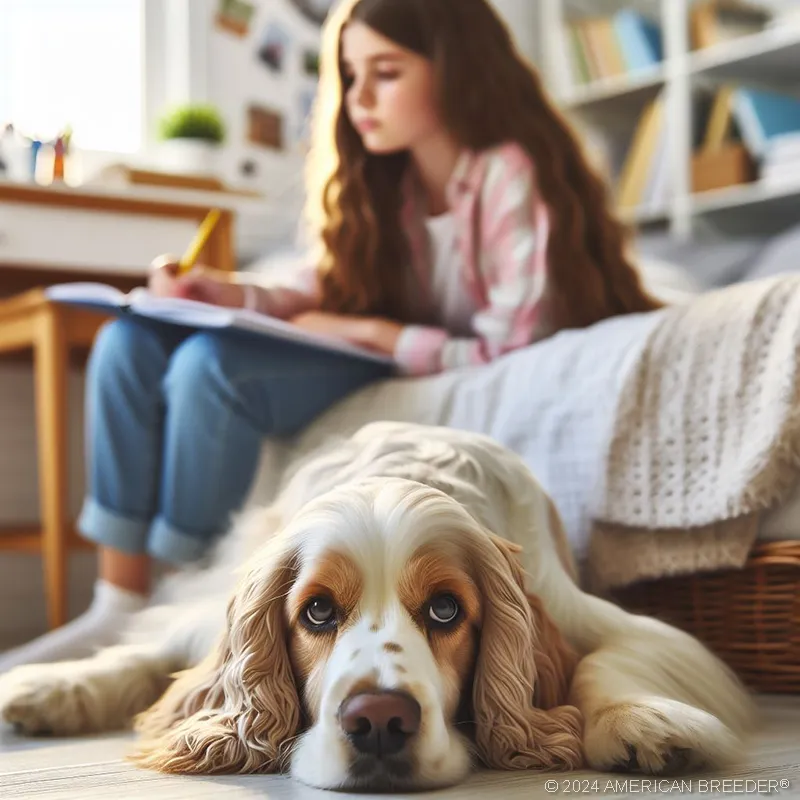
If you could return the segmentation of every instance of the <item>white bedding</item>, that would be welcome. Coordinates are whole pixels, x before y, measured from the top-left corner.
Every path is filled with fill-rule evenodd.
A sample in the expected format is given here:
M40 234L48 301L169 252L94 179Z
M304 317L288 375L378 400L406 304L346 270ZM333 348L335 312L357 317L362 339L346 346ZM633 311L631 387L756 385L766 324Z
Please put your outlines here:
M485 367L455 371L427 378L387 380L356 393L316 420L302 436L287 442L267 441L264 446L260 468L247 504L269 502L286 467L315 447L335 437L347 436L368 422L380 420L409 421L460 428L487 434L519 453L557 504L578 559L586 557L595 493L600 487L599 470L603 468L612 418L624 376L663 311L611 319L586 330L565 331L545 341L516 352ZM760 538L800 538L800 488L787 504L764 517Z
M266 442L260 471L250 495L250 502L267 502L274 493L277 477L290 462L332 436L347 436L363 424L378 420L411 421L453 427L487 434L521 455L556 503L564 519L571 542L579 557L584 554L588 541L592 499L599 469L603 463L613 412L624 373L662 312L611 319L586 330L565 331L543 342L520 350L484 367L457 371L419 379L393 379L371 386L340 403L316 421L302 437L290 443Z

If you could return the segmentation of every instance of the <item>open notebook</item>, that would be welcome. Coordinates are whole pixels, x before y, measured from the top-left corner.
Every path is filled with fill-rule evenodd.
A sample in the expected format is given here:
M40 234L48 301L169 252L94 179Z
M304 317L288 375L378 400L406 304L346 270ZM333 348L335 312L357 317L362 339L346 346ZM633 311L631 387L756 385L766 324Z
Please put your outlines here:
M222 307L186 299L152 297L145 288L137 288L127 294L113 287L98 283L69 283L50 286L44 292L51 301L70 304L114 314L132 314L182 326L195 328L236 329L254 334L303 344L383 363L392 364L391 358L352 344L344 340L305 331L287 322L247 310Z

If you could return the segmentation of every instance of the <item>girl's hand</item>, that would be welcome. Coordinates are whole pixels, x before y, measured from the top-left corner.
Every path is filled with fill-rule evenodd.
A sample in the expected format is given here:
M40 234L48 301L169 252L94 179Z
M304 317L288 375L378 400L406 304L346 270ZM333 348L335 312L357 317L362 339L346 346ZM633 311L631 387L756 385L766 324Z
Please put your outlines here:
M199 301L221 306L238 308L244 306L244 291L242 285L232 282L227 274L212 269L203 265L198 265L184 275L179 275L177 259L171 256L161 256L152 263L148 284L149 291L156 297L174 297Z
M403 326L390 320L342 315L321 311L310 311L294 317L291 322L301 328L315 333L337 337L368 349L389 355L393 354Z
M244 307L244 289L242 285L227 282L214 276L205 276L201 274L194 274L194 270L186 275L176 279L174 297L198 301L224 307L239 308Z
M340 338L354 343L359 342L359 327L360 319L356 317L341 315L323 311L308 311L295 316L288 321L302 329L313 333Z
M366 326L364 332L366 338L359 343L363 346L387 355L393 356L404 326L389 319L377 318L363 320Z
M148 289L151 294L156 297L172 297L176 296L176 291L175 286L178 273L178 267L177 258L167 255L163 255L155 259L150 266L148 276Z

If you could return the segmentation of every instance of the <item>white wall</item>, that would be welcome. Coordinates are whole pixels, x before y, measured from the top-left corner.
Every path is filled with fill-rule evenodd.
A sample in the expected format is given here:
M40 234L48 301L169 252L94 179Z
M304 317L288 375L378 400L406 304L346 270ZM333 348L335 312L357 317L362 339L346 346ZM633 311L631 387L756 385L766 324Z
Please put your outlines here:
M318 46L319 30L284 0L253 0L257 7L246 38L219 29L213 22L219 0L191 0L191 72L202 74L202 79L195 78L190 90L195 97L208 100L219 107L226 121L229 136L219 162L220 174L233 185L246 185L264 194L268 202L268 212L260 225L260 251L286 243L293 236L302 206L303 152L296 135L303 122L300 100L301 93L314 90L315 80L304 74L302 63L303 50ZM248 107L251 103L278 111L284 118L285 148L278 151L247 141ZM279 73L271 71L257 56L258 45L268 23L277 23L288 34L289 42L283 68ZM257 175L249 178L242 175L241 166L244 161L252 161L257 167ZM248 234L248 251L255 250L258 244Z
M265 177L286 171L287 164L295 165L302 162L302 149L296 144L296 134L303 120L299 102L301 92L314 90L315 80L303 74L302 55L306 48L317 49L320 31L305 20L291 5L280 0L260 0L247 38L240 38L211 26L208 42L208 91L210 99L220 107L228 123L231 142L223 168L235 175L241 162L245 158L255 159L261 168L263 183L273 183ZM280 111L284 118L285 151L276 151L246 142L247 107L251 102ZM279 24L290 38L282 71L275 73L260 62L257 56L258 43L269 23Z

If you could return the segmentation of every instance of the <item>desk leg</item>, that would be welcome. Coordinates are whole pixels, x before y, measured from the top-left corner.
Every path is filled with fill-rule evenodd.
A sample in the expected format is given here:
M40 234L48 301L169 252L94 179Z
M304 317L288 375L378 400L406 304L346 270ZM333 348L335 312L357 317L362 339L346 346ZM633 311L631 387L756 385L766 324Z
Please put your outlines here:
M34 349L40 504L42 519L42 551L48 623L50 628L58 627L67 621L67 535L68 531L67 486L68 349L63 317L55 306L43 308L37 319L36 341Z

